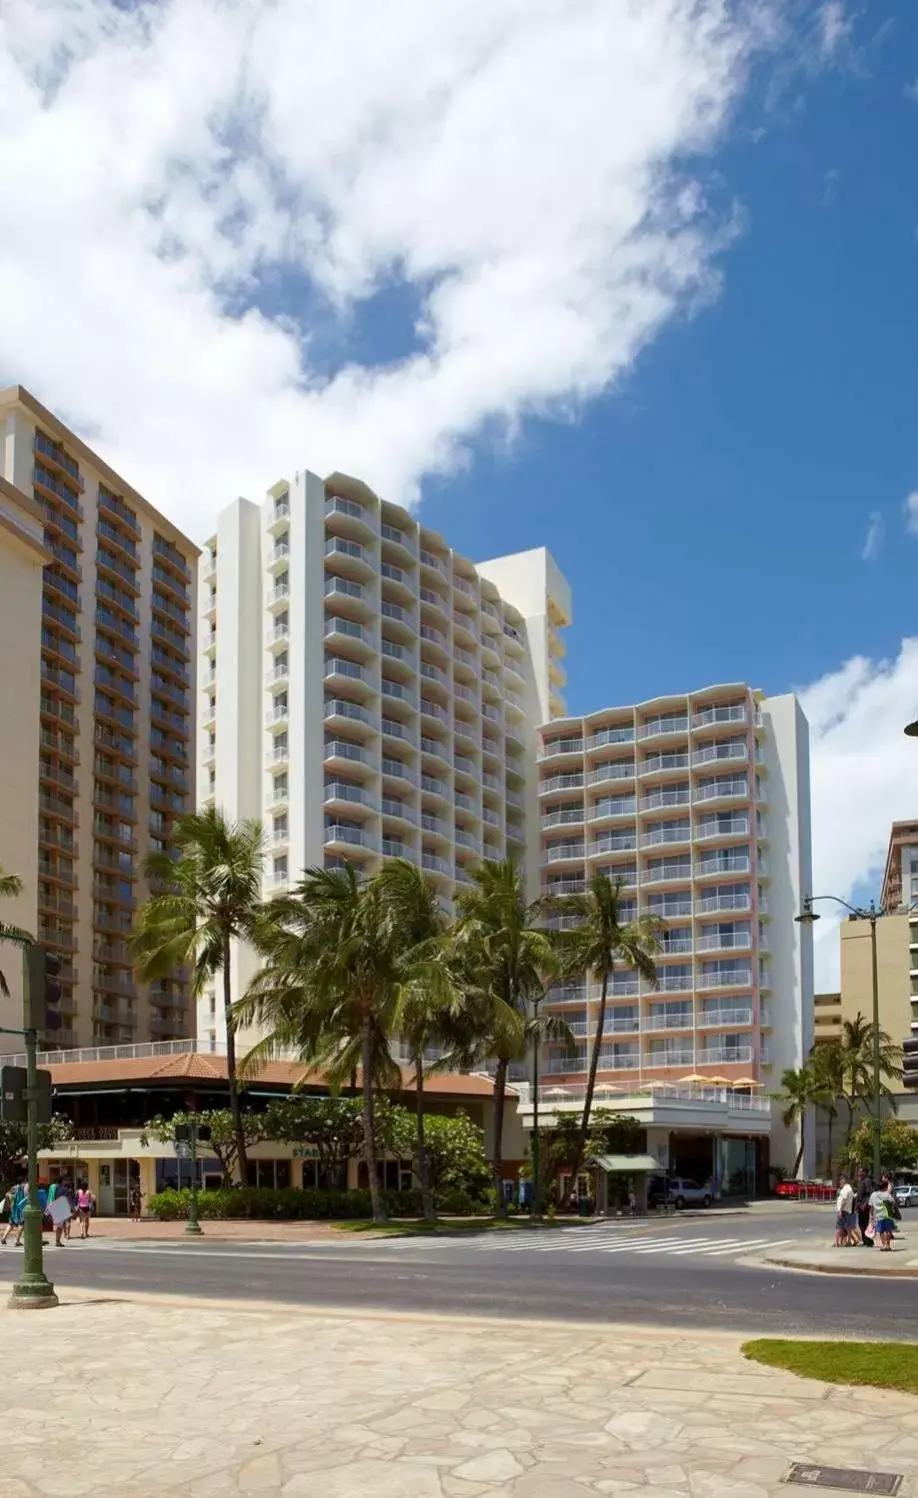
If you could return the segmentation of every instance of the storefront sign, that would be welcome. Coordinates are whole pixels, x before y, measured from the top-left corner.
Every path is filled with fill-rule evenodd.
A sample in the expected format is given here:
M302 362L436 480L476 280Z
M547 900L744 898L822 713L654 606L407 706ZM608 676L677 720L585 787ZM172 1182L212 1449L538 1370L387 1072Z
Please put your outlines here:
M311 1145L293 1149L292 1155L293 1159L316 1160L320 1159L320 1152L317 1146Z

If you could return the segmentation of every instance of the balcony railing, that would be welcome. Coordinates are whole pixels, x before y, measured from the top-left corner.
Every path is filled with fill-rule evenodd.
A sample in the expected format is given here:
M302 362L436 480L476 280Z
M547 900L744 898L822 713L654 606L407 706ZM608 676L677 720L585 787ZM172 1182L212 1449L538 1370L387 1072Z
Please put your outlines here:
M642 883L647 884L683 880L688 881L692 878L691 868L680 863L664 863L654 867L650 867L644 870L641 875Z
M568 738L570 739L559 739L546 742L540 747L538 755L539 760L543 760L561 755L582 753L584 749L584 743L583 739Z
M581 773L568 775L557 775L541 781L539 785L539 794L545 794L559 790L576 789L582 789L584 784L584 778Z
M698 1051L697 1061L699 1065L724 1064L749 1064L753 1059L754 1053L752 1047L718 1048L706 1048Z
M750 829L749 819L745 817L725 818L704 821L696 824L694 836L696 841L702 841L735 836L748 836Z
M692 718L692 727L697 728L713 724L726 723L745 723L747 719L747 711L744 704L714 707L702 710L694 714Z
M733 912L747 912L751 910L751 896L747 893L712 893L696 899L694 903L695 914L709 914Z
M638 741L666 735L688 733L688 716L672 716L674 717L652 719L638 726L637 733Z
M753 1011L749 1008L731 1009L704 1011L698 1019L698 1028L708 1029L733 1026L746 1027L752 1025Z
M748 758L748 748L744 740L728 744L711 744L693 752L692 757L692 765L700 765L715 762L745 762Z
M377 841L367 832L363 829L339 824L328 824L325 829L324 840L326 845L336 842L341 842L374 850Z

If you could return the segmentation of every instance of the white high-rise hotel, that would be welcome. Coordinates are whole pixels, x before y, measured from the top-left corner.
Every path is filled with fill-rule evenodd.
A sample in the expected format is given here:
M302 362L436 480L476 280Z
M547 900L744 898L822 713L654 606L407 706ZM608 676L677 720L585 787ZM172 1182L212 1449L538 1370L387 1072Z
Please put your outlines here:
M325 481L306 471L275 485L260 506L241 498L220 513L216 534L201 557L199 578L199 800L220 806L233 819L258 818L267 835L266 893L283 890L306 868L349 861L370 872L384 856L412 857L436 880L446 904L481 858L526 857L530 888L538 892L538 839L526 836L538 824L537 725L563 712L560 629L570 621L569 588L548 554L541 549L474 565L400 508L380 500L366 485L337 473ZM198 1034L204 1043L222 1038L221 1006L212 991L199 1001ZM252 955L236 954L244 984Z
M610 1091L677 1085L691 1075L723 1079L737 1105L773 1088L783 1066L798 1065L808 1051L812 961L808 929L793 923L810 884L808 727L793 695L770 699L742 684L731 684L571 719L564 717L561 629L572 619L569 587L548 553L540 549L475 565L451 550L442 538L353 478L302 473L273 487L261 505L240 499L224 510L201 559L199 580L198 781L200 800L218 804L231 818L258 818L266 833L265 893L285 889L306 868L349 861L368 873L386 856L408 856L433 876L447 905L478 860L511 854L525 861L529 893L580 891L594 869L623 879L626 914L647 909L665 923L656 988L622 970L613 977L600 1077ZM599 992L585 981L551 993L547 1003L567 1018L580 1045L547 1047L542 1061L552 1083L574 1089L584 1078ZM204 1044L222 1039L221 1006L210 992L199 1002L198 1033ZM236 988L247 980L252 955L242 950Z
M580 892L591 873L601 870L622 881L625 917L648 911L663 922L655 986L623 968L612 977L600 1064L601 1077L624 1091L649 1082L666 1086L696 1074L745 1088L779 1079L782 1068L799 1065L809 1049L813 959L808 929L794 922L810 886L809 764L807 724L794 695L766 698L742 684L728 684L554 723L541 729L539 799L543 888L558 894ZM566 1017L580 1043L574 1056L563 1046L549 1047L544 1064L555 1080L583 1079L599 996L599 985L583 982L551 992L552 1008Z

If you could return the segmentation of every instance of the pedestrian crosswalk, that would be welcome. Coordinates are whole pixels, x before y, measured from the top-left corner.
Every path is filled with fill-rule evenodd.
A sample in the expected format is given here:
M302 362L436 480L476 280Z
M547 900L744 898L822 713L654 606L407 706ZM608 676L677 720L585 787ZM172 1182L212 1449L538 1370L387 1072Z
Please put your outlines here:
M378 1249L384 1240L396 1250L446 1251L460 1247L484 1253L515 1254L586 1254L603 1256L733 1258L763 1254L791 1244L795 1240L766 1237L751 1238L725 1234L664 1234L620 1227L609 1229L600 1224L577 1229L536 1232L493 1232L465 1239L450 1237L377 1240L373 1246Z

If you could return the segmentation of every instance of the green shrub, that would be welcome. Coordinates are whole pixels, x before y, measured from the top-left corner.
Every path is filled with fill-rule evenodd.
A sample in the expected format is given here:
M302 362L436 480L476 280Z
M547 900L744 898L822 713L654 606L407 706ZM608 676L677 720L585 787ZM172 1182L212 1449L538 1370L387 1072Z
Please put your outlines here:
M373 1215L369 1190L351 1190L343 1191L289 1188L281 1189L244 1187L198 1191L198 1214L201 1219L305 1220L369 1218ZM148 1209L158 1220L180 1220L189 1217L190 1190L165 1190L149 1198ZM386 1212L393 1217L419 1217L421 1210L420 1193L413 1191L383 1191Z
M436 1193L436 1207L438 1212L446 1216L486 1215L488 1211L487 1203L480 1197L473 1196L467 1191L459 1187L444 1187Z

